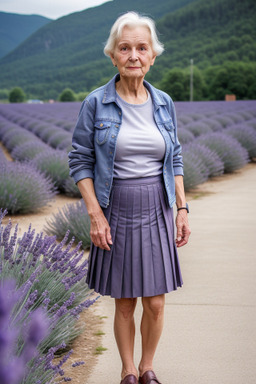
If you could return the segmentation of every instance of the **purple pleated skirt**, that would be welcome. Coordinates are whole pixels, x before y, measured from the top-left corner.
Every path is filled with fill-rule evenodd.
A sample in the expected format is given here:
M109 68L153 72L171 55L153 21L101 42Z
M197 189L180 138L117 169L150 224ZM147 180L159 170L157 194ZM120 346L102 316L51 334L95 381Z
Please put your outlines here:
M103 210L110 225L113 245L110 251L103 250L93 244L90 250L87 280L89 287L102 295L109 295L114 298L129 298L154 296L166 293L181 287L183 283L180 268L176 246L174 239L174 232L173 211L169 206L166 193L161 175L136 179L114 179L109 206Z

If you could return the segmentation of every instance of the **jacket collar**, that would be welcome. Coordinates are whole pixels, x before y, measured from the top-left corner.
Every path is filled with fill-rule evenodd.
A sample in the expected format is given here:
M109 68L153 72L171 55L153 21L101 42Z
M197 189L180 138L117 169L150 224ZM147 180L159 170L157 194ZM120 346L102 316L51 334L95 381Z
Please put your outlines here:
M116 102L116 92L115 83L120 80L120 74L116 74L105 86L103 99L102 102L104 104L113 103L111 102ZM153 102L156 106L165 105L166 105L166 103L159 91L148 82L144 80L143 82L145 87L147 88L151 95Z

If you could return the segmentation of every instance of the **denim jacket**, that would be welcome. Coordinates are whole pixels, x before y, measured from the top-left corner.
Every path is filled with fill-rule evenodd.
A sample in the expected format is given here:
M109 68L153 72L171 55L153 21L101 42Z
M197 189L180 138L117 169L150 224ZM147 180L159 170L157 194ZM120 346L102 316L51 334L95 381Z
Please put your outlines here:
M94 185L96 196L101 207L106 208L109 203L109 198L112 185L115 153L117 137L122 123L122 111L116 99L116 95L115 82L119 80L120 75L118 74L105 85L95 90L86 97L82 104L75 129L73 134L72 145L74 149L68 154L69 158L70 174L76 183L80 180L86 178L92 178L94 181ZM175 175L183 175L183 164L181 152L181 146L177 137L177 124L175 110L172 99L165 93L155 88L149 83L144 80L144 85L150 93L153 101L154 117L157 126L165 140L166 148L163 167L163 177L170 207L175 203Z

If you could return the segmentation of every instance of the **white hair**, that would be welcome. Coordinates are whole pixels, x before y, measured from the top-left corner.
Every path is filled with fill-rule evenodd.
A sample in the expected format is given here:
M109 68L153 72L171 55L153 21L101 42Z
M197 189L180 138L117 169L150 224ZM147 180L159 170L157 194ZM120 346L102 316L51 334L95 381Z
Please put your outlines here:
M105 45L104 50L104 54L109 57L114 51L117 40L120 38L123 28L126 27L132 28L139 27L147 27L149 30L151 35L152 49L155 55L157 56L161 55L164 50L164 46L158 39L155 24L153 20L148 17L142 16L135 12L127 12L118 18L113 25L111 29L109 37Z

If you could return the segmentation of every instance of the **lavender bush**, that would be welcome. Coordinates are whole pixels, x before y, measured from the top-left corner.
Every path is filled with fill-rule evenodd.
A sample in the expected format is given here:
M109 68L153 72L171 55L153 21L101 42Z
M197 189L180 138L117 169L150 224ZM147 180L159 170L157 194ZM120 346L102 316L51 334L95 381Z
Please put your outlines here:
M6 208L11 214L18 213L24 213L35 212L47 204L51 200L55 194L55 189L50 179L46 177L32 166L25 164L10 162L5 162L0 164L0 208Z
M217 153L213 151L209 148L203 145L198 143L196 139L195 141L190 144L183 147L183 151L186 153L187 152L200 159L204 165L206 169L204 172L201 169L201 173L206 174L208 178L209 177L218 176L224 173L224 164L221 160ZM189 173L188 169L185 173Z
M185 191L188 191L207 180L208 176L208 171L204 164L202 160L196 156L193 152L185 151L183 152L184 172L184 183Z
M74 237L76 242L81 241L83 249L88 249L90 246L90 219L86 209L85 202L82 200L74 204L68 204L61 209L59 209L58 213L53 215L53 217L49 220L47 220L47 226L44 228L47 234L56 236L57 239L61 239L68 230L69 232L69 238Z
M211 128L207 124L199 122L192 122L194 123L190 123L186 124L186 129L190 131L195 137L197 137L203 134L212 132Z
M182 145L185 144L192 142L194 139L195 138L192 132L185 128L180 128L178 131L178 136L179 140Z
M7 132L3 135L1 140L2 142L9 151L13 150L16 145L30 141L33 141L35 138L33 134L19 127L18 128L14 127L13 126L11 130L10 127Z
M0 286L6 280L16 278L15 286L19 299L11 313L11 322L8 320L9 328L13 327L10 344L7 339L8 348L13 359L17 356L29 361L24 379L17 382L21 384L50 383L52 378L58 373L64 375L61 367L70 354L70 350L61 362L54 366L52 360L56 351L70 348L72 341L83 330L77 327L77 319L82 311L94 303L95 299L90 298L92 293L88 288L86 281L87 265L88 261L83 259L83 252L79 251L81 243L72 250L73 240L67 244L68 233L58 245L53 237L35 233L30 226L27 232L23 234L22 238L17 238L18 226L17 224L13 232L11 220L4 228L1 223L6 212L0 211ZM43 310L48 319L43 322L48 325L43 330L40 324ZM3 311L1 307L1 294L0 297L0 322L1 314L5 313L5 320L7 310ZM12 346L17 338L15 355ZM38 353L34 355L36 344ZM0 353L2 339L0 336ZM24 374L23 367L21 363L21 370ZM47 335L44 333L47 328ZM14 304L9 300L9 304ZM22 333L18 331L24 329Z
M250 159L251 158L255 158L256 156L256 130L248 126L244 125L245 126L239 125L235 125L225 129L224 133L229 135L238 140L241 145L248 151Z
M198 138L197 142L206 146L216 153L223 162L224 164L224 171L228 173L228 172L232 172L240 168L245 165L248 161L248 152L241 145L237 140L229 136L219 132L215 132L215 133L203 135Z
M24 296L21 291L15 291L15 280L7 280L2 282L0 289L0 380L1 384L17 384L22 383L23 380L27 375L29 369L27 365L31 359L38 355L38 345L47 334L48 333L49 321L45 312L41 309L37 309L31 313L26 324L22 324L16 316L17 309L22 301L24 300Z
M81 194L78 188L73 179L74 178L69 177L64 183L64 190L66 195L74 197L81 197Z
M36 140L34 141L24 142L24 143L16 145L12 152L11 153L12 158L19 161L28 161L32 159L38 155L39 153L43 152L48 149L47 145L40 141L41 140Z
M64 183L69 177L68 156L64 151L54 150L50 149L45 151L38 154L33 160L31 164L39 170L44 173L49 177L50 177L54 184L60 191L64 191Z

